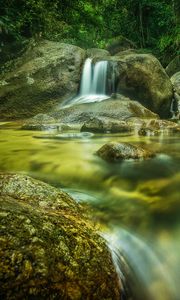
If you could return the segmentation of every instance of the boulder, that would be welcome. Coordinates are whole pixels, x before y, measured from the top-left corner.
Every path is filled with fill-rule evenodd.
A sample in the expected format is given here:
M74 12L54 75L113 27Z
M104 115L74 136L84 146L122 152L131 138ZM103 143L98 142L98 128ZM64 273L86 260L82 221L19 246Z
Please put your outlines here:
M81 71L85 56L85 50L75 46L62 43L43 40L37 43L31 44L24 54L16 60L12 61L0 78L0 114L2 118L18 118L29 117L39 113L43 113L49 111L64 100L75 96L78 90L81 75Z
M158 60L154 56L150 54L143 54L131 53L124 51L121 55L108 57L106 58L109 62L108 81L111 82L112 80L112 74L114 74L115 80L115 89L117 93L120 93L132 99L135 99L145 106L147 108L158 114L163 118L169 117L170 112L170 108L173 95L172 86L171 82L165 71Z
M180 71L180 55L177 55L168 65L165 70L166 70L166 73L169 74L167 75L171 77L172 75Z
M120 35L120 36L115 37L109 40L106 48L110 53L112 55L114 55L119 52L124 50L131 49L135 49L136 47L135 43L128 39Z
M159 118L158 115L152 112L146 108L136 101L132 101L128 98L121 95L117 95L117 97L106 100L99 102L88 103L64 107L63 107L55 112L51 113L51 116L61 123L77 123L82 125L86 122L88 122L93 118L107 118L114 119L114 121L124 121L131 117L150 118L155 118L155 119Z
M180 71L176 73L171 77L172 86L173 84L174 89L179 96L180 94Z
M84 214L81 206L74 201L69 195L44 183L24 175L12 174L0 174L0 226L1 230L0 245L0 299L73 299L120 299L120 284L108 250L104 239L97 234L95 227Z
M103 159L109 162L118 162L127 159L144 159L149 158L154 156L154 153L151 152L140 147L127 143L125 143L112 142L104 145L97 151L97 155L101 157Z

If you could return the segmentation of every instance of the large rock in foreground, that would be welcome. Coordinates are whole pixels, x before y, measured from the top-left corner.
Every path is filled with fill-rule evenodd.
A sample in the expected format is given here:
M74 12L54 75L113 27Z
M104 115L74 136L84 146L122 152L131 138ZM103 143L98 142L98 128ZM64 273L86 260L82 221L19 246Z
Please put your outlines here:
M171 82L168 76L158 60L152 55L148 54L144 54L132 53L128 51L124 51L115 56L105 58L110 62L109 78L113 71L116 78L116 91L123 94L131 99L135 99L147 108L163 117L168 117L170 113L170 107L173 95Z
M65 193L58 190L46 184L26 176L13 174L6 175L0 174L0 233L0 299L73 299L120 299L117 275L113 266L111 258L104 241L96 232L89 220L82 215L81 207L70 197Z
M82 65L85 57L85 50L75 46L62 43L47 41L42 41L28 48L26 52L19 58L11 63L10 70L0 77L0 116L6 118L29 117L42 112L47 112L64 100L76 95L79 85Z
M154 153L151 152L140 147L127 143L122 143L112 142L104 145L97 151L97 155L101 157L103 159L109 162L116 162L121 161L127 159L144 159L149 158L154 156Z

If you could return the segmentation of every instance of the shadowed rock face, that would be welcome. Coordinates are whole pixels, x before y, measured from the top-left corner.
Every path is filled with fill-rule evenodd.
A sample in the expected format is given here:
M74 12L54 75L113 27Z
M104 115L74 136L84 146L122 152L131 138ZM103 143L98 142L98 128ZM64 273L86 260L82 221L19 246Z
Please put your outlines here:
M171 81L172 83L174 88L178 95L180 95L180 71L176 73L171 77Z
M117 93L121 93L131 99L135 99L147 108L164 118L169 116L171 102L173 94L172 91L172 85L170 80L165 71L158 60L152 55L148 54L143 54L135 53L127 51L122 51L116 56L106 57L110 64L109 73L109 77L112 75L112 69L116 77L116 89Z
M128 143L122 143L112 142L104 145L97 151L97 155L101 157L103 159L109 162L117 162L126 159L144 159L155 156L153 155L155 154L151 152L144 149L140 147L138 147Z
M104 241L96 232L91 222L83 215L82 208L68 195L46 184L23 175L11 174L6 175L0 174L0 229L1 233L0 240L0 295L1 299L98 299L120 299L120 286L112 262L111 258Z
M31 45L23 55L10 63L10 66L7 65L6 71L0 78L0 96L1 100L0 105L0 116L6 118L16 118L29 117L39 113L47 112L53 108L64 100L75 96L78 90L81 74L81 70L85 57L85 50L82 49L76 46L50 41L42 41L37 44Z

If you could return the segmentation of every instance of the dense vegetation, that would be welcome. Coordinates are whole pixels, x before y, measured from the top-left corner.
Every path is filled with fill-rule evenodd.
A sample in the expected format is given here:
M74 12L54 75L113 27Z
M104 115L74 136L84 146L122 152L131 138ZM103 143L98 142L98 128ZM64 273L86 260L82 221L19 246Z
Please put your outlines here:
M82 47L105 47L110 38L122 35L136 43L138 47L150 50L160 58L162 62L166 62L179 53L180 29L180 0L82 0L0 0L0 8L1 12L0 19L0 28L1 48L13 42L22 44L28 37L43 38L76 44Z

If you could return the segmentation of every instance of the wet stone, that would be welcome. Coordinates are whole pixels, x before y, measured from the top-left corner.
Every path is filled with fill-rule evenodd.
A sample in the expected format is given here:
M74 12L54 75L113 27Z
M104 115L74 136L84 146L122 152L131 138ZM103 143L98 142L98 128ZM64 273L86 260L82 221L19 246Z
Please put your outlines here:
M120 287L116 272L113 265L112 260L104 239L99 236L94 226L91 222L85 215L84 209L78 204L67 194L44 183L24 175L12 174L0 174L0 287L0 299L99 299L120 299Z
M138 146L133 145L128 143L122 143L112 142L104 145L97 151L97 155L101 157L103 159L109 162L116 162L121 161L127 159L146 159L154 156L154 153L151 152Z

